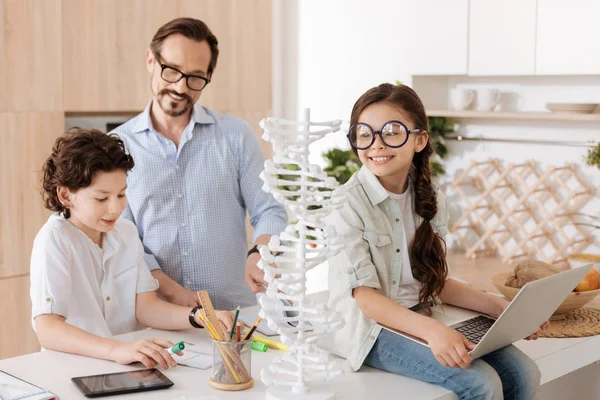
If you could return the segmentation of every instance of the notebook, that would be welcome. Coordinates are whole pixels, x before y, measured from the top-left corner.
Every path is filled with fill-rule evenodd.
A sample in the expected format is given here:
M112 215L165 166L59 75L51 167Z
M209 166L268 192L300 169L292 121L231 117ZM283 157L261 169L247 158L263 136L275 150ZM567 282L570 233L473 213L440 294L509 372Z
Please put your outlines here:
M0 371L0 400L21 400L25 399L30 400L59 400L59 397L50 392L18 378L3 371Z
M197 369L206 370L212 367L213 361L212 346L210 342L202 342L194 344L192 343L185 342L185 348L183 351L183 356L173 355L174 360L180 365L186 366Z

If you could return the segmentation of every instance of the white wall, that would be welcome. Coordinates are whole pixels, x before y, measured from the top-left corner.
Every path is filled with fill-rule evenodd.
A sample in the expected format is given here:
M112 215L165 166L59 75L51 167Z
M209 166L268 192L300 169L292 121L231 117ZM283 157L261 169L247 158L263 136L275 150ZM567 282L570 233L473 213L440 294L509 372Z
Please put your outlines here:
M274 85L277 93L285 93L286 104L279 108L287 110L285 117L298 118L301 114L300 110L305 107L311 108L312 120L349 119L352 105L364 91L383 82L393 82L397 79L416 88L423 78L414 78L409 75L408 61L412 55L407 50L411 39L418 35L420 29L436 29L425 21L410 21L405 16L410 13L408 0L324 0L318 1L294 0L288 3L286 18L291 18L295 23L287 23L282 29L291 28L284 33L289 46L283 45L282 59L297 61L287 63ZM441 77L443 86L493 87L525 95L521 110L544 110L545 103L553 101L600 102L600 77L585 77L476 78L458 77ZM446 183L471 161L497 157L516 162L526 159L535 159L546 165L568 162L581 163L586 150L579 147L491 143L487 142L449 142L450 154L446 165L448 172ZM562 136L572 140L600 140L600 125L557 123L518 123L490 121L475 123L461 125L462 133L517 138L527 137L560 140ZM344 135L339 133L314 145L311 162L324 164L320 154L331 147L348 147ZM325 288L326 271L323 269L312 274L308 286L315 290ZM596 187L600 186L600 171L589 168L582 168ZM450 192L452 215L455 219L464 206ZM600 214L600 202L596 196L586 210ZM445 95L438 103L448 104Z
M288 104L279 107L289 112L279 115L289 118L300 118L303 108L311 108L311 120L331 120L336 119L349 120L353 104L366 90L383 82L393 82L398 79L406 83L410 78L402 66L404 57L403 50L410 32L403 30L401 21L406 9L406 1L365 0L323 0L317 1L294 0L282 2L285 9L281 17L287 20L284 29L297 27L295 35L288 30L285 34L288 45L284 46L284 59L297 61L296 65L288 64L281 76L282 80L274 83L276 93L283 92L288 101L295 99L296 103L293 108ZM340 132L315 144L311 161L323 165L321 153L328 148L346 146L345 136ZM290 23L291 7L295 9L296 22ZM274 0L276 5L282 0ZM281 5L274 7L276 12ZM297 110L294 114L290 109Z

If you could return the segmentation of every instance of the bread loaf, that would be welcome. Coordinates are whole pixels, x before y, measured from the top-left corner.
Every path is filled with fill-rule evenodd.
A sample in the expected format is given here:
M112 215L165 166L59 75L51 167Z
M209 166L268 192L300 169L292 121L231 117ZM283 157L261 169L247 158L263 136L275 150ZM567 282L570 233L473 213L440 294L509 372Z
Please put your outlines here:
M516 288L520 288L528 282L543 278L561 272L561 269L552 266L552 265L539 261L531 260L529 261L525 261L517 265L511 275L506 279L505 285Z

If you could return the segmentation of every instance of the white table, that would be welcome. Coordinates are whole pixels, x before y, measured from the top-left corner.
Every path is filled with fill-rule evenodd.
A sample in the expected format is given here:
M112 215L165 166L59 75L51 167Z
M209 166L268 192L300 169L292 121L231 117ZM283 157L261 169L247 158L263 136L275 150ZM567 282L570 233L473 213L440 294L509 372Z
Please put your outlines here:
M112 362L50 351L43 352L8 359L0 360L0 369L52 391L60 396L61 400L83 399L85 398L71 382L70 377L123 371L144 368L140 365L124 366ZM331 387L336 393L338 399L383 399L387 398L420 399L457 399L454 394L440 387L380 371L364 366L359 373L352 373L346 370L344 375L330 383ZM267 353L252 351L252 374L255 379L255 385L252 389L241 392L225 392L216 390L210 387L207 382L210 375L210 370L205 371L179 366L175 368L170 368L164 372L175 384L171 389L117 396L113 399L158 399L165 400L178 399L183 395L189 400L200 399L210 396L220 399L264 399L265 387L260 380L260 372L278 352L270 349ZM535 342L520 342L516 345L536 360L542 371L542 385L564 375L600 360L600 336L587 338L565 339L541 339ZM148 329L117 337L125 342L154 336L176 341L183 340L194 343L209 339L204 330L192 330L180 332L159 331ZM577 396L580 400L588 397Z

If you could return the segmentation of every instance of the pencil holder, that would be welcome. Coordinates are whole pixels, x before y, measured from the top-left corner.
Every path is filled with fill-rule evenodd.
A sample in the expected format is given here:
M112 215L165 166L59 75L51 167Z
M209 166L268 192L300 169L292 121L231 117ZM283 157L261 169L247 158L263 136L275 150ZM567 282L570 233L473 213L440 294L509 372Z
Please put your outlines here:
M217 341L212 341L213 360L212 371L212 375L208 383L213 387L220 390L233 391L249 389L254 385L254 381L251 375L251 340L244 341L233 341L229 342Z

